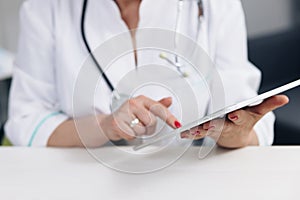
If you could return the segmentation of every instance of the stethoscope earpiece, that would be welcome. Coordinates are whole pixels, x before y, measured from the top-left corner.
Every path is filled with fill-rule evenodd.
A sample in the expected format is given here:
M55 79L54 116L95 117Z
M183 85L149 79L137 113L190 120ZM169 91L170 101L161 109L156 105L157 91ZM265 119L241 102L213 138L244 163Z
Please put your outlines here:
M176 59L177 61L175 62L174 62L168 58L166 54L164 53L160 53L159 56L161 59L165 60L170 64L175 67L176 67L177 70L183 78L187 78L189 76L187 72L183 72L182 70L182 66L184 66L180 63L178 61L178 57L176 56L177 58Z

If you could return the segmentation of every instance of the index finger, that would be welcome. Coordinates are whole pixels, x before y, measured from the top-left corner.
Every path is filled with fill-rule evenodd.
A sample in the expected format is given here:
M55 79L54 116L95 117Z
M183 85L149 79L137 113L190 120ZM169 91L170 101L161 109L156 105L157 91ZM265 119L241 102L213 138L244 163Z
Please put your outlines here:
M165 106L158 102L146 97L143 97L143 105L151 112L156 116L165 121L170 127L175 128L180 128L181 126L181 125L178 120Z

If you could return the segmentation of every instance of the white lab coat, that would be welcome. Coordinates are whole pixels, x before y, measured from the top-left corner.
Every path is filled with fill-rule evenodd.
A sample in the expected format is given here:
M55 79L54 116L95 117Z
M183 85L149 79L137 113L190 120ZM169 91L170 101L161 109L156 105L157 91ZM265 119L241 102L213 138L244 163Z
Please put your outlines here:
M27 0L23 5L20 13L21 29L18 54L15 62L14 77L10 96L9 119L5 128L8 137L14 145L45 146L50 136L59 125L73 116L72 109L72 94L77 74L88 55L80 34L80 19L82 7L82 1L66 0ZM256 95L260 82L261 75L259 70L248 61L247 52L246 31L244 15L240 0L204 0L204 17L200 26L198 43L205 49L213 61L222 79L225 93L226 106ZM120 33L127 31L127 27L122 20L118 8L112 0L90 0L86 22L87 38L93 50L108 39ZM140 9L140 15L139 28L151 27L174 30L177 10L177 0L143 0ZM195 40L198 31L197 20L198 9L196 2L187 1L182 12L183 16L179 32ZM274 114L268 113L255 127L260 145L270 145L273 141ZM106 89L98 93L100 99L97 112L102 113L110 113L107 101L110 90ZM118 72L107 74L116 82L119 76ZM133 59L128 59L126 65L132 66ZM139 62L144 59L139 57ZM204 108L208 105L203 103ZM206 107L201 110L208 110Z

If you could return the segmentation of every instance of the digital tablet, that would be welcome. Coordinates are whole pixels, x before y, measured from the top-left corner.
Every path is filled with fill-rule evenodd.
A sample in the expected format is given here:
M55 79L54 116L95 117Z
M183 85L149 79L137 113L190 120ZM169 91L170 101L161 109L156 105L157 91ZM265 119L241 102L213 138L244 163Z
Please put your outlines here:
M176 135L191 129L197 126L199 126L203 124L212 120L224 117L225 115L237 110L247 107L258 105L264 101L266 99L284 92L299 86L300 84L300 79L297 80L277 88L264 93L257 96L241 102L227 107L204 117L186 125L182 126L182 127L171 132L170 133L146 142L140 145L133 147L134 150L139 150L156 143L157 142L176 136Z

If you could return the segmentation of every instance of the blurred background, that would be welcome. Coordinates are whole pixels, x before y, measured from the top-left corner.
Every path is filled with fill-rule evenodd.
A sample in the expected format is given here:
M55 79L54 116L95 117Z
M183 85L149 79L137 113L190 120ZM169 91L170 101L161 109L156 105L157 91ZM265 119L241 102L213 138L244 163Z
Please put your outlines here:
M246 16L249 40L249 59L263 71L263 79L260 91L261 92L271 89L294 80L300 77L300 0L242 0ZM10 77L13 58L17 48L18 30L19 26L18 21L18 11L23 0L0 0L0 126L7 120L7 100L10 83ZM290 104L287 106L276 111L277 118L275 127L276 129L274 145L300 145L300 87L286 93L290 98Z

